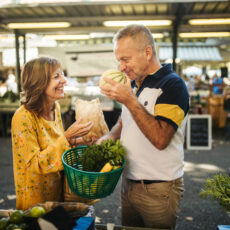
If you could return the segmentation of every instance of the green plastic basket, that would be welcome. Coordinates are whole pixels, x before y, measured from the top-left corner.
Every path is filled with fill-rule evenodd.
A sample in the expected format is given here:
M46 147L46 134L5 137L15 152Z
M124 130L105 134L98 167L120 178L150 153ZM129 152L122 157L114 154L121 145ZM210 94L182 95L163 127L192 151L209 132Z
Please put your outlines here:
M82 166L79 160L80 157L83 152L84 148L87 148L87 146L78 146L80 147L73 148L68 150L63 154L62 159L63 164L69 186L73 193L79 196L86 198L94 199L103 198L111 194L114 190L118 182L126 162L124 157L123 159L123 163L121 167L115 170L108 172L100 173L102 172L92 172L82 171Z

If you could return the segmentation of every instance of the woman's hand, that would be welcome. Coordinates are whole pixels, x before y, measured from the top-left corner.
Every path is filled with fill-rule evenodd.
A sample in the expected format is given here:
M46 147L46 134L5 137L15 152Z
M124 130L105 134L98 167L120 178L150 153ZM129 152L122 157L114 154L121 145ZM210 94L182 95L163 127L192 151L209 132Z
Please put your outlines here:
M89 146L90 145L91 145L95 144L98 139L97 137L93 136L92 136L89 138L91 139L84 143Z
M71 146L72 147L76 147L80 144L85 144L85 143L82 137L75 138L75 137L71 139L70 138L69 142Z
M80 118L69 127L64 133L64 134L66 138L69 142L70 144L72 143L74 138L78 138L83 136L89 133L93 126L93 122L81 123L82 119ZM79 140L80 142L80 139Z
M92 138L86 141L81 137L77 138L74 138L70 140L70 143L72 147L77 147L79 144L84 145L90 146L91 145L95 144L95 142L96 142L98 138L97 138L93 136L94 137L90 137Z

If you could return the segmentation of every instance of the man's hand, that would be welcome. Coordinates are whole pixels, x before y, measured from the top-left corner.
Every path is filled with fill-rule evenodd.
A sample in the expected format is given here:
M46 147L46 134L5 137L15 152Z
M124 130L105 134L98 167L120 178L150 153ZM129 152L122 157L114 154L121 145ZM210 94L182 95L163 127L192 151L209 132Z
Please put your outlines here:
M113 80L106 78L103 79L110 84L102 87L101 88L101 92L106 95L106 96L123 104L127 107L140 130L153 145L160 150L166 148L170 142L176 130L171 125L164 121L156 120L154 116L147 111L138 101L136 96L132 92L130 84L125 85L121 85ZM96 142L100 144L101 139Z
M102 143L102 142L109 139L112 139L110 138L106 135L104 136L103 136L96 141L96 145L97 143L98 145Z
M130 79L127 78L127 83L123 85L124 84L120 84L113 80L108 78L104 78L104 82L105 81L110 84L108 84L100 87L101 91L101 93L105 95L109 98L113 100L115 100L125 105L131 100L135 97L132 91L131 86Z

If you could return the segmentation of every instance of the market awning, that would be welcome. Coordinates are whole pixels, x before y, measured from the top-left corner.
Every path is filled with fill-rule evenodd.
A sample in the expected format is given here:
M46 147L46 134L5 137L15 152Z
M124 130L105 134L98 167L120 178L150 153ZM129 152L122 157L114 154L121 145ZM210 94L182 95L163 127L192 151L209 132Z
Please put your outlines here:
M220 54L219 50L217 47L209 46L204 46L206 47L201 46L197 47L193 46L181 46L183 47L178 47L177 52L177 58L178 58L182 61L223 61L223 59ZM163 60L172 59L173 55L173 51L172 47L160 47L159 50L159 54L160 60Z

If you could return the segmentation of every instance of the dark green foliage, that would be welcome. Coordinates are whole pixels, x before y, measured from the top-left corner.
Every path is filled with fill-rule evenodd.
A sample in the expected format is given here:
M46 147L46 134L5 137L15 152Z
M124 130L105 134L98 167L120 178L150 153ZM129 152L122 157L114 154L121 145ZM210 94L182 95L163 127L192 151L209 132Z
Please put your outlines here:
M17 94L11 91L8 91L0 98L2 102L3 101L6 99L8 99L12 102L14 102L18 100L19 98L19 94Z
M209 178L206 180L206 184L204 185L202 191L201 189L200 195L201 197L206 198L210 197L212 201L213 200L217 200L220 204L221 205L226 208L227 211L230 211L230 178L226 173L222 174L221 173L214 175L214 177L213 178Z
M83 167L83 170L86 171L95 172L99 172L106 163L108 162L113 166L121 166L122 164L122 160L125 155L125 150L123 146L121 145L120 140L114 141L110 139L105 141L104 141L99 145L95 144L84 149L80 161Z

